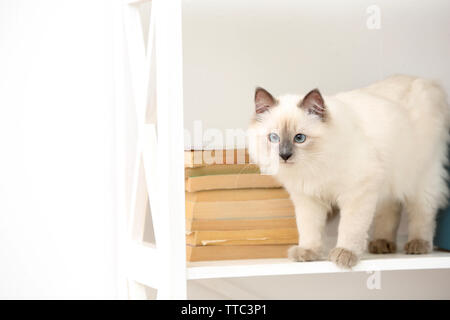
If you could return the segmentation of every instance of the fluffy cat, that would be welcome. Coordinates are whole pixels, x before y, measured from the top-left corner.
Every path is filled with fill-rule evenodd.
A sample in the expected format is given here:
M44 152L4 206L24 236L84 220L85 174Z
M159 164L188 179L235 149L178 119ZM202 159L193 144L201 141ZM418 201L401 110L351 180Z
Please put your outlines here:
M447 145L450 121L449 108L444 90L433 81L409 76L397 75L364 88L325 97L316 88L304 96L286 95L275 97L261 87L255 90L255 114L249 128L249 153L253 161L260 165L262 172L273 174L284 186L289 193L294 205L299 234L299 245L289 249L288 256L295 261L310 261L320 259L323 235L327 214L334 206L340 209L340 220L336 246L327 257L341 267L350 268L356 264L362 252L366 249L369 227L374 223L373 239L368 246L371 253L390 253L396 250L396 235L402 206L408 214L408 241L404 248L407 254L421 254L431 251L437 209L446 204L448 192L446 182Z

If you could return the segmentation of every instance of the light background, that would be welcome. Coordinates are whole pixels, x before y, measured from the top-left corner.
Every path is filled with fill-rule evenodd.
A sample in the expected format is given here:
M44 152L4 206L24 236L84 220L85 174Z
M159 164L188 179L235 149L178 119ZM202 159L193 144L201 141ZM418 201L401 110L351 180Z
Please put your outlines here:
M117 258L118 226L118 185L122 178L117 177L116 146L117 123L125 120L129 129L127 136L127 177L131 178L135 145L134 112L129 105L124 119L115 119L117 104L114 83L114 49L118 35L114 33L113 0L91 0L0 0L0 298L114 298L119 296ZM450 91L450 3L444 0L420 1L228 1L184 0L183 5L185 124L189 129L193 120L202 120L205 128L245 128L252 111L252 98L255 85L265 86L275 94L287 92L303 92L317 86L326 94L362 86L391 73L403 72L436 78ZM450 298L450 270L434 271L382 272L382 290L367 290L365 283L368 275L364 273L274 277L226 280L242 291L233 297L292 298ZM189 281L189 298L225 298L232 293L221 284L213 281ZM381 30L369 31L365 26L367 5L376 3L381 7Z
M253 108L253 95L255 86L263 86L274 94L293 93L304 93L317 87L326 95L357 88L396 73L403 73L439 79L449 92L450 88L450 2L443 0L422 1L418 0L374 1L359 0L327 1L264 0L256 1L184 0L183 5L184 70L185 128L191 128L194 120L203 120L205 128L246 128ZM369 15L365 10L374 3L381 9L381 29L369 30L366 25Z
M37 299L52 298L117 298L117 274L116 259L117 229L116 222L114 109L112 7L108 1L48 1L0 0L0 299L27 298Z
M403 73L437 79L450 93L450 2L443 0L422 1L418 0L374 1L349 0L343 1L304 1L284 0L238 1L184 0L183 6L185 128L192 130L194 120L202 120L204 130L211 128L227 129L234 128L246 128L253 110L253 95L255 86L263 86L275 95L287 93L305 93L317 86L324 95L331 95L341 91L357 88L396 73ZM438 271L409 271L381 272L381 290L367 290L366 282L369 275L365 273L248 278L227 280L251 296L276 299L321 298L378 298L450 298L450 270ZM217 281L190 281L190 298L227 297L227 289ZM366 23L370 14L365 11L371 5L378 5L381 13L381 28L377 30L368 30ZM335 233L337 220L329 228L329 233ZM405 221L401 221L401 234L405 233Z

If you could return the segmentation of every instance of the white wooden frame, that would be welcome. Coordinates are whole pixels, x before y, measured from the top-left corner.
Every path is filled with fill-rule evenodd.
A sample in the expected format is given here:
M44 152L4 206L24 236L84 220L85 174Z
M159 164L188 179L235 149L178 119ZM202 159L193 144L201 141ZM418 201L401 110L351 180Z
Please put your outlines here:
M348 272L340 269L327 260L302 264L279 259L242 260L186 263L185 244L184 169L182 59L181 14L181 0L151 0L151 13L148 36L145 42L138 10L143 3L149 4L150 0L116 0L118 4L114 17L124 23L115 25L117 37L114 42L115 59L117 67L115 71L116 106L117 150L118 173L116 179L118 186L118 223L119 239L118 248L119 256L118 273L120 298L146 298L145 285L157 289L157 299L187 299L186 280L212 279L202 284L211 289L220 287L229 293L228 297L258 298L257 294L248 292L222 279L237 277ZM136 112L138 137L133 178L131 208L127 208L123 195L127 192L124 172L126 136L122 117L124 119L123 64L127 55L131 76L133 101ZM387 257L367 254L353 271L360 272L390 270L450 269L450 253L435 252L421 257L407 256L401 253ZM143 242L147 205L150 206L156 241L156 245Z
M157 299L186 299L186 276L184 182L184 145L182 71L181 4L181 0L152 0L149 31L145 46L139 12L141 4L149 1L128 1L123 1L123 18L128 58L132 81L132 93L136 110L138 138L135 167L134 171L130 214L128 218L128 229L125 233L121 260L125 262L124 275L128 282L128 298L146 298L145 285L157 289ZM156 245L143 242L146 213L148 203L150 206L155 235Z

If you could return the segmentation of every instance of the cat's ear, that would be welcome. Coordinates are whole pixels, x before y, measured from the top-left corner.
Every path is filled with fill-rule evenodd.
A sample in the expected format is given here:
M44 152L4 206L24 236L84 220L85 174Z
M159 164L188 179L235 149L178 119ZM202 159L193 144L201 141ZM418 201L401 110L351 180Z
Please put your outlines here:
M309 113L314 114L318 116L323 120L325 119L326 115L326 108L323 97L318 89L314 89L308 93L299 104L299 107L304 109Z
M262 113L266 111L270 108L276 105L277 103L276 99L266 90L258 86L255 90L254 103L255 101L255 111L257 114Z

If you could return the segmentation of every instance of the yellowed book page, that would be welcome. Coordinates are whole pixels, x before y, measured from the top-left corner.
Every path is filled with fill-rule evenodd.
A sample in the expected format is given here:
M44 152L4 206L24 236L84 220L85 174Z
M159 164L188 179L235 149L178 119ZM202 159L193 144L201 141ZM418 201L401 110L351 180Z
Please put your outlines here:
M296 222L295 217L289 216L291 217L266 218L252 219L241 219L243 218L233 219L186 219L186 231L224 230L222 231L231 230L265 229L280 228L296 228Z
M260 173L259 167L255 164L224 164L220 165L216 164L214 165L197 167L193 168L185 168L185 178L191 177L204 176L214 175L235 174L251 174Z
M282 185L272 177L268 175L252 174L233 174L231 175L217 175L193 177L185 180L185 187L186 191L191 192L206 190L229 189L259 188L278 188Z
M272 229L250 230L215 231L198 231L188 232L186 235L186 243L190 245L201 246L211 246L234 245L258 245L281 244L298 244L298 233L296 228L288 228L286 229Z
M186 201L200 202L235 201L258 200L281 199L288 199L289 195L285 189L281 188L262 188L260 189L232 189L214 190L191 192L186 192L185 197Z
M187 245L186 248L187 261L201 261L224 260L247 259L281 258L287 258L287 251L292 245L279 245L243 246L191 246Z
M186 201L186 219L212 219L247 218L279 217L294 216L294 207L290 199L272 199L268 200L231 201L219 202L196 202Z

